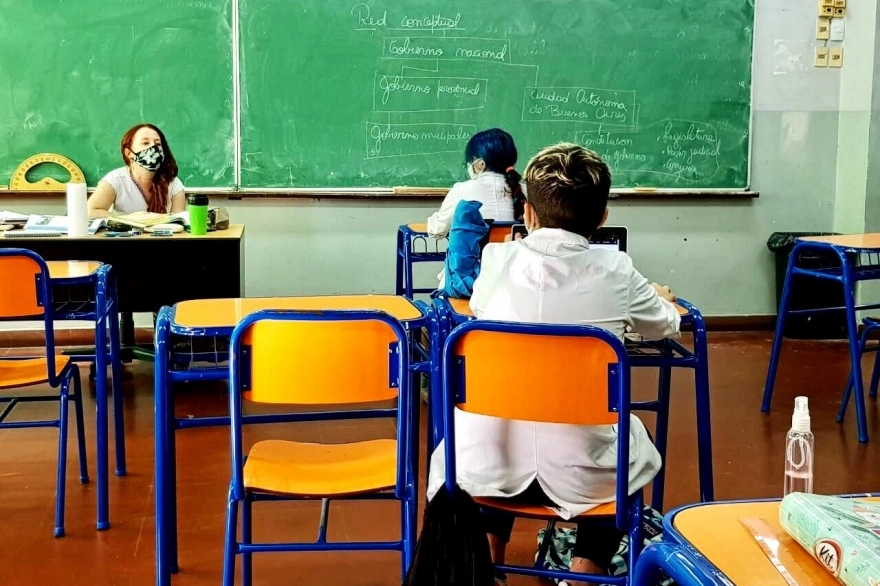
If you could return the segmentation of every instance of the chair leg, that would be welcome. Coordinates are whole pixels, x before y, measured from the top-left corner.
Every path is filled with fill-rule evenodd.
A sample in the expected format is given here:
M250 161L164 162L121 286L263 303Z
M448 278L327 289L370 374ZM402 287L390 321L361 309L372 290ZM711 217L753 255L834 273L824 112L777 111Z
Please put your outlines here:
M797 255L797 251L792 251L789 260L778 312L775 331L768 368L761 408L762 412L767 413L770 409L782 344L786 321L793 284L793 277L792 272L795 267Z
M401 565L402 573L402 579L405 580L411 564L413 560L416 546L417 518L417 502L415 498L415 489L409 487L406 492L401 504L401 518L403 549L401 553L402 557Z
M56 537L63 537L65 533L64 525L67 447L67 432L69 379L62 383L60 401L58 458L57 465L56 492L56 509L54 535Z
M880 384L880 348L876 353L872 373L871 383L869 393L869 397L876 399L878 391L878 384ZM866 336L867 334L867 327L866 329ZM864 346L862 350L864 353Z
M71 397L74 403L77 432L78 453L80 470L80 475L79 479L82 484L86 484L90 481L88 473L87 454L85 435L85 428L83 412L81 379L78 367L72 370L73 388L73 393Z
M227 509L226 530L224 552L223 580L222 582L223 586L234 586L235 557L237 548L236 536L237 532L238 502L232 495L232 489L230 488Z
M836 420L839 423L843 423L848 406L855 383L852 368L847 381L847 384L839 409ZM860 338L858 348L858 355L860 360L864 352L867 343L867 339L869 332L867 327L863 332ZM880 358L880 351L878 351L878 358Z
M114 431L116 470L116 476L125 476L127 472L125 449L124 411L123 372L122 364L119 316L115 309L117 301L113 298L114 310L110 312L107 319L109 323L109 340L112 383L112 395L114 414Z
M657 511L662 511L665 491L666 456L668 443L668 431L671 377L671 367L665 366L660 368L658 386L658 408L657 412L655 446L661 457L661 469L655 477L652 488L652 505Z
M534 567L539 569L543 569L548 552L553 543L553 537L556 526L556 520L548 520L544 529L545 533L541 543L539 546Z
M632 584L632 576L634 575L639 556L644 546L643 539L642 523L643 509L643 499L641 495L631 499L631 517L633 520L628 531L629 543L627 565L627 569L628 581Z
M246 496L242 503L242 544L252 544L252 499ZM248 552L242 552L242 566L243 586L251 586L252 582L252 554Z

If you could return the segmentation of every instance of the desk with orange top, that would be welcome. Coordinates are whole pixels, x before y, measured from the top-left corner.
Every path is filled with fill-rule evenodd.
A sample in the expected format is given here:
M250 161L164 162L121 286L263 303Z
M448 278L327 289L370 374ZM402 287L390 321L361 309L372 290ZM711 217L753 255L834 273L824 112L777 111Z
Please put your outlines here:
M95 261L112 266L118 289L119 311L128 318L123 320L122 333L123 346L133 346L134 332L130 314L137 312L153 313L163 306L190 299L226 297L241 297L244 293L244 225L234 224L227 229L210 232L203 236L194 236L185 232L168 237L155 237L147 234L131 237L106 237L103 232L79 238L59 237L36 237L0 238L0 248L28 248L48 261L67 261L84 260Z
M397 236L396 277L395 293L412 299L415 294L431 293L435 287L414 287L413 264L429 262L443 262L446 255L446 247L440 244L447 238L434 239L428 235L427 223L415 224L400 225ZM491 225L489 235L489 242L501 242L510 235L513 222L498 222Z
M657 413L655 444L664 461L666 457L669 413L671 368L689 368L694 370L695 382L695 398L699 469L699 497L702 502L714 501L714 491L707 337L703 318L697 307L680 298L675 305L681 317L681 324L691 328L693 339L693 350L689 349L674 340L628 342L630 367L650 367L659 369L658 395L655 401L637 402L632 405L633 410L653 411ZM442 342L454 326L474 318L468 300L439 297L433 301L438 315L441 343L432 345L432 362L439 364ZM663 510L665 467L654 479L652 494L652 506L658 510ZM431 424L433 429L429 436L429 450L438 442L442 433L432 417ZM431 388L441 388L441 382L434 368ZM431 403L430 412L438 412L439 406Z
M425 326L427 306L399 296L387 295L352 295L300 297L210 299L179 302L173 308L165 307L160 311L156 324L155 389L156 573L156 585L169 586L171 574L177 571L176 466L175 432L182 428L212 426L229 426L230 416L177 419L174 410L173 382L191 380L228 380L229 368L224 365L178 371L170 369L172 348L169 342L171 335L195 337L230 336L238 323L247 315L263 309L312 311L329 310L376 310L385 312L400 321L408 331ZM279 420L279 415L273 414L245 415L244 423L268 423ZM322 413L314 413L315 420L321 420ZM419 441L415 433L412 442Z
M880 308L880 304L873 299L871 303L859 304L856 298L856 288L859 281L880 280L880 233L800 237L791 251L780 301L775 333L761 408L764 413L770 409L787 316L792 315L845 310L845 314L851 361L850 382L854 387L858 436L860 442L868 442L867 410L865 403L861 364L861 354L856 311ZM844 307L804 309L791 309L792 290L795 283L803 286L808 278L839 283L843 289ZM850 392L847 387L836 420L841 423L845 415Z
M697 504L686 506L671 512L664 518L664 540L678 543L691 550L701 562L711 564L737 586L787 586L787 583L740 520L746 518L760 518L766 521L779 543L778 556L782 564L799 585L832 586L841 584L802 547L782 529L779 520L780 500ZM856 497L874 501L880 501L876 496L865 495Z

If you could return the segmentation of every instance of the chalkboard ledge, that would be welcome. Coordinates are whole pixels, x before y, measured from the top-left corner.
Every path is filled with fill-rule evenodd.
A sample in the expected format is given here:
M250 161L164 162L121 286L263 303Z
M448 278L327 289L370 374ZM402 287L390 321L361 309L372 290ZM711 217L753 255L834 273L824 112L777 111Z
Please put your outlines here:
M222 188L186 188L188 193L205 193L212 197L226 198L231 200L254 199L322 199L326 198L341 199L440 199L446 195L448 188L425 187L397 187L393 188L290 188L244 189ZM622 188L612 190L612 198L624 200L743 200L759 198L759 192L739 189L664 189ZM4 189L0 188L0 208L2 208L2 199L8 197L28 198L33 197L64 197L64 192L54 191L29 191Z

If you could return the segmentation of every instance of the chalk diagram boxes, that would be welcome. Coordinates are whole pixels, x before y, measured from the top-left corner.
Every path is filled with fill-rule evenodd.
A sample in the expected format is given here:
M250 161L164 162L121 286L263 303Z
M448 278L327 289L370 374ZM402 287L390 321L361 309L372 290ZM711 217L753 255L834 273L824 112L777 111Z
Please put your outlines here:
M476 124L435 121L438 113L444 113L451 120L473 118L473 112L486 108L490 79L483 77L450 75L442 71L441 63L452 61L475 61L510 64L510 41L506 39L488 39L459 36L435 36L434 32L459 31L460 13L451 19L437 14L413 22L415 35L392 34L381 39L381 56L383 60L402 62L399 72L374 74L372 113L388 116L386 122L371 121L366 123L366 159L412 156L462 152L467 141L477 130ZM422 122L417 120L420 116L431 117Z
M392 18L386 11L379 15L371 14L369 6L360 3L352 11L360 30L373 31L384 69L373 74L371 118L365 124L365 160L459 153L483 121L482 109L498 107L497 91L510 96L522 95L520 120L507 120L514 135L536 136L561 136L596 151L608 162L619 183L643 182L653 177L688 183L710 179L720 170L720 144L717 130L711 123L667 118L647 124L639 122L640 105L635 90L599 88L582 85L541 83L539 65L513 62L515 39L478 37L465 31L460 12L449 18L439 12L419 19L404 18L389 25ZM515 68L526 76L503 76ZM508 117L516 111L505 111Z

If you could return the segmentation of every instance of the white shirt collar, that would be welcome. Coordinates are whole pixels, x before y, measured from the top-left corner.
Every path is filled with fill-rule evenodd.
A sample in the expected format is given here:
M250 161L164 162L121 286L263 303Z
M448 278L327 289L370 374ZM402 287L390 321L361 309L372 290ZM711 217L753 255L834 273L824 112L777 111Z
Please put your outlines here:
M588 239L572 232L557 228L544 228L543 227L535 230L529 234L525 240L533 244L550 243L569 245L586 249L590 248Z

